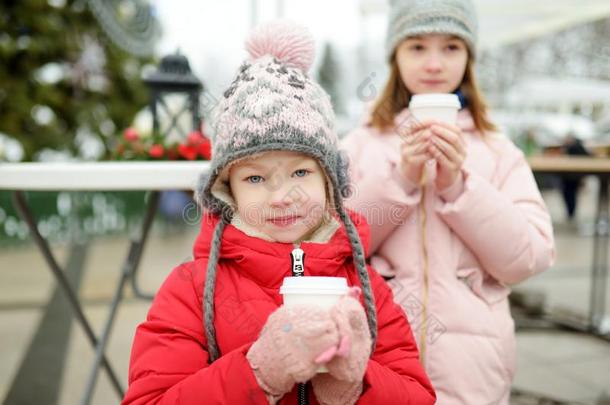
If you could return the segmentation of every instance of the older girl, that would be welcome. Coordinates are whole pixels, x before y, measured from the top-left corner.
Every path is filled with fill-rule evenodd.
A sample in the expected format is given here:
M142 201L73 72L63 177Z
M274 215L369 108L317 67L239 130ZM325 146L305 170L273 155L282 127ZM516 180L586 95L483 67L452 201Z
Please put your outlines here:
M348 135L342 144L350 157L355 194L347 204L367 217L372 231L371 264L390 281L397 301L406 311L416 336L422 360L436 390L439 404L508 404L511 384L515 370L515 332L507 298L511 286L550 267L554 259L554 242L550 217L523 154L491 123L475 78L477 20L471 0L396 0L392 2L387 39L387 56L390 67L389 79L365 124ZM455 125L436 121L415 122L407 108L412 94L455 93L463 104Z

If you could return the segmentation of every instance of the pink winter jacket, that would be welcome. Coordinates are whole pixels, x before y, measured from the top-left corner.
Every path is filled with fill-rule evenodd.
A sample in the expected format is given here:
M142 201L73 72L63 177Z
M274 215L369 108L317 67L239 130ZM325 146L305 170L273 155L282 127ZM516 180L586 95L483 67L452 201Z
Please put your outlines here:
M524 156L505 136L495 133L480 134L475 128L469 111L461 110L457 125L462 129L467 145L467 157L463 167L464 182L441 197L434 187L435 166L426 166L427 182L422 189L406 184L399 173L401 137L393 130L382 133L368 125L356 129L341 142L349 157L354 193L347 205L365 215L371 226L371 263L384 277L394 277L389 281L396 300L405 310L418 343L425 368L436 390L439 405L463 404L474 405L507 404L516 361L514 324L508 305L509 286L551 267L555 254L551 219ZM407 109L395 117L398 124L410 116Z

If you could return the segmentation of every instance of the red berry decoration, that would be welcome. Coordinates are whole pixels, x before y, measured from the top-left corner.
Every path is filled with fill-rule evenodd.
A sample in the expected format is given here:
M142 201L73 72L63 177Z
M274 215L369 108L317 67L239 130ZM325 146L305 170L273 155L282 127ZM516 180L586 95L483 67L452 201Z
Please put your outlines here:
M191 145L197 145L203 141L206 140L200 131L193 131L191 132L190 132L187 138L187 143Z
M210 160L211 158L211 143L209 139L205 138L203 142L201 142L198 148L199 150L199 155L205 159L206 160Z
M197 158L197 154L198 152L196 147L194 146L182 144L178 145L178 151L180 155L184 158L188 160L194 160Z
M163 145L159 144L155 144L150 147L148 152L149 156L150 156L157 159L162 158L165 152Z
M128 141L129 142L133 142L138 140L139 138L139 136L137 132L134 127L130 127L124 130L124 139Z

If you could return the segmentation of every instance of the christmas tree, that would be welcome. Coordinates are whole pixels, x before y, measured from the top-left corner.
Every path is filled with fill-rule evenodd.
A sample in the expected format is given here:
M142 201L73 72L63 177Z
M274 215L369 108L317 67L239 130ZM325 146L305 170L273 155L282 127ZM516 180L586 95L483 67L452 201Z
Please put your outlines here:
M339 71L339 66L335 58L334 51L330 44L326 44L325 46L321 64L318 73L318 80L320 84L326 91L330 95L332 104L336 114L342 114L346 112L343 104L343 99L340 94Z
M159 33L159 27L152 8L145 1L93 0L3 0L0 4L0 115L0 132L20 142L25 152L24 160L32 160L40 150L47 148L66 151L75 156L83 156L78 144L84 138L96 140L103 154L109 139L129 125L137 111L147 104L148 95L141 78L142 67L152 62L151 55Z

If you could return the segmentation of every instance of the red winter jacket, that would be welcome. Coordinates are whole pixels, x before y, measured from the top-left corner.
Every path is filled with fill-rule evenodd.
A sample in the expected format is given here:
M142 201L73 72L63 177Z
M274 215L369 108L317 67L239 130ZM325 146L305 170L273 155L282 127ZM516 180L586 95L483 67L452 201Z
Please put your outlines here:
M257 338L268 316L283 302L278 290L284 277L291 275L291 244L272 243L246 235L232 225L227 226L223 235L217 278L215 297L215 329L221 357L209 365L202 318L202 295L210 243L217 219L207 215L202 221L202 229L194 247L195 260L181 265L170 274L156 295L145 322L137 327L132 349L129 373L129 387L122 404L266 404L268 399L257 383L246 357L247 350ZM417 347L403 310L393 302L393 296L383 279L373 270L368 269L377 309L378 325L378 338L375 351L368 364L364 379L364 389L358 404L379 404L394 403L422 405L435 403L435 393L420 363ZM352 253L345 229L341 227L327 244L302 242L301 247L305 253L305 275L347 277L349 285L361 285L351 259ZM368 228L360 217L354 217L364 243L368 245ZM278 404L297 404L297 386L282 398ZM310 404L318 404L311 388L309 394Z

